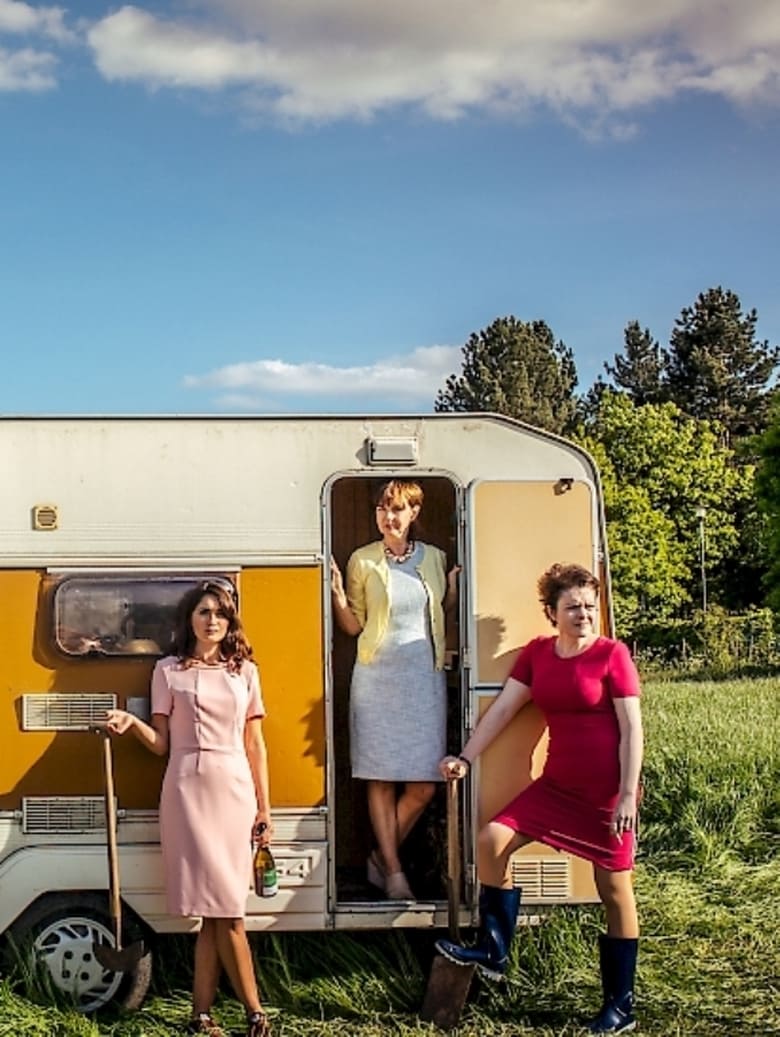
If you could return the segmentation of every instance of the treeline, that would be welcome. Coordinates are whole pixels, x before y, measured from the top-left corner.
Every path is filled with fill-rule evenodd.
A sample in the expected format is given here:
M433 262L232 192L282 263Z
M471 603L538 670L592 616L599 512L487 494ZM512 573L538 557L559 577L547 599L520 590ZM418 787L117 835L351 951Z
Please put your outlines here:
M595 456L603 481L618 634L642 645L663 645L671 629L694 630L703 612L744 617L748 626L763 607L780 611L780 391L776 384L780 347L757 339L757 311L744 312L737 294L717 286L704 292L677 318L667 346L635 320L626 325L622 350L604 363L604 374L581 393L573 353L542 320L524 322L510 315L471 335L463 349L462 372L450 376L434 402L436 411L496 411L575 440Z

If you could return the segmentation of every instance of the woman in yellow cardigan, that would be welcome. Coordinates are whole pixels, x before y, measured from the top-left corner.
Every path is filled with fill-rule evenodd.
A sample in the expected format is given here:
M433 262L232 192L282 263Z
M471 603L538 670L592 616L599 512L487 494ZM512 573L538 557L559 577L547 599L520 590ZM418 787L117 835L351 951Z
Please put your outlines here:
M442 780L438 765L446 746L446 686L444 670L445 612L455 604L457 566L446 573L445 552L414 538L414 525L423 504L423 491L415 481L392 480L381 487L376 499L376 524L382 539L355 550L347 564L345 589L337 564L331 562L331 585L336 619L343 631L358 638L357 658L352 677L350 705L351 760L353 777L367 781L369 813L377 847L367 859L367 879L392 899L414 900L399 858L399 849L435 792L435 782ZM400 798L395 793L399 783L404 785Z

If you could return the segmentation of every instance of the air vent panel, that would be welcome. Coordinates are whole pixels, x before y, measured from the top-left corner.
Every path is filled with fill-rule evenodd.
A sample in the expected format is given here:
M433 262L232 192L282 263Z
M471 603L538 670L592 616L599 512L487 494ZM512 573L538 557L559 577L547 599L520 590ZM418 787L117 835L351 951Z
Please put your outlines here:
M22 831L27 834L53 834L82 833L105 830L105 812L103 797L75 797L25 797L22 801Z
M37 531L50 531L58 529L58 510L55 505L43 504L33 506L32 513L32 519L33 529Z
M22 730L27 731L88 731L92 725L103 723L107 710L117 708L117 695L108 693L30 693L22 695Z
M511 866L512 884L523 888L524 902L558 902L568 900L571 895L570 865L567 859L535 858L519 856L512 859Z

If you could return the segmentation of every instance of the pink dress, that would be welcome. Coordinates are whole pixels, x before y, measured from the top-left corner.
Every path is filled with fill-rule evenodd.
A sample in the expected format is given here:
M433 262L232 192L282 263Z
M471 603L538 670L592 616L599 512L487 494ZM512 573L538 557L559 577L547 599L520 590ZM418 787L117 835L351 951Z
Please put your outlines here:
M176 657L169 656L156 663L151 684L152 712L169 717L169 759L162 786L160 805L160 827L168 909L171 915L236 918L244 916L252 869L251 835L257 809L255 787L243 741L246 720L265 715L256 664L246 661L239 673L230 673L226 666L211 667L194 665L185 669Z
M555 637L538 637L523 648L510 675L531 689L532 698L547 719L549 737L548 752L542 774L492 819L546 844L588 860L611 872L632 869L635 851L634 833L624 833L620 842L609 827L618 796L620 779L619 752L619 729L612 699L640 695L639 678L629 651L622 642L600 637L578 657L560 658L555 651Z

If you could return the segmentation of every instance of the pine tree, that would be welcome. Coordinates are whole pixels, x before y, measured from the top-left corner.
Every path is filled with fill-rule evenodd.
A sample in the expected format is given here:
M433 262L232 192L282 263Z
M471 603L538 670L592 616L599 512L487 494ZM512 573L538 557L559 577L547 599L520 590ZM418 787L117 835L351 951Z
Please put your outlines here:
M613 364L605 363L604 367L617 389L626 392L635 405L664 402L666 398L665 379L665 355L658 342L652 336L649 329L641 329L638 321L631 321L626 327L624 333L624 355L616 354Z
M727 441L732 441L761 431L766 425L770 395L770 388L780 357L780 347L756 340L757 315L755 309L743 315L739 298L734 292L717 287L700 294L693 307L685 308L676 322L667 356L667 377L668 397L691 417L716 420L724 428Z
M560 341L556 342L552 331L544 321L523 322L510 316L497 319L487 328L471 335L463 350L462 373L447 378L446 387L438 392L434 406L436 411L491 411L507 415L559 434L567 434L573 429L577 414L576 388L577 374L572 351Z

